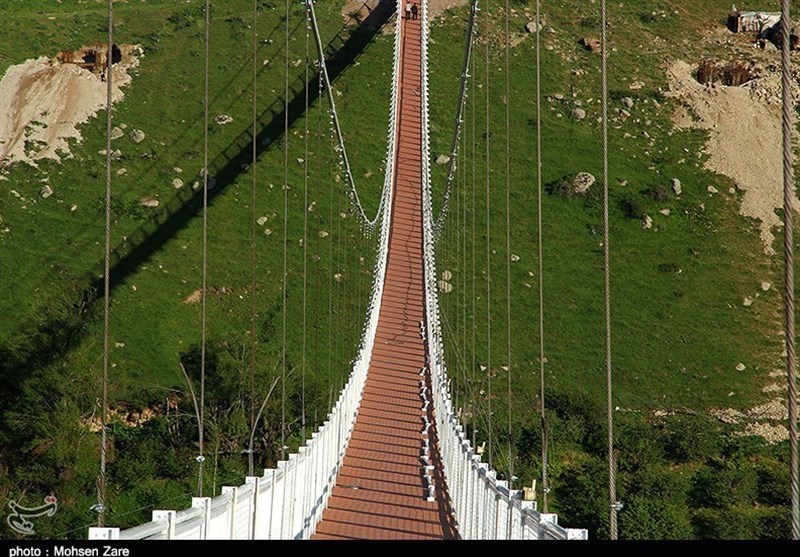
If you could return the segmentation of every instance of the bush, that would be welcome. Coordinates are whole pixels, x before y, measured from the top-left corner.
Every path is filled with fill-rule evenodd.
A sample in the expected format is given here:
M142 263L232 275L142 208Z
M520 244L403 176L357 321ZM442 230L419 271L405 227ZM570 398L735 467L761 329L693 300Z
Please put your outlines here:
M629 193L625 193L619 201L619 206L624 216L629 219L640 220L644 219L646 213L644 206L639 198L635 194Z
M755 502L757 491L757 478L755 466L743 459L738 459L733 461L715 461L701 469L694 478L691 495L694 507L709 507L719 509L729 508L737 505L750 506Z
M617 430L615 448L619 451L618 466L620 471L633 471L656 464L662 461L664 456L663 450L653 430L653 426L646 422L639 414L621 414L617 420Z
M558 508L559 517L561 522L575 527L586 528L590 531L593 538L603 539L608 537L608 509L607 470L604 461L600 458L591 458L581 464L567 467L553 483L555 488L554 493Z
M680 414L665 418L664 424L659 440L668 459L680 463L713 458L720 454L722 446L720 426L704 415L694 415Z
M619 513L620 531L620 538L628 540L676 540L693 538L693 531L689 509L685 502L677 502L669 500L652 499L641 497L631 497L625 504L624 509Z
M758 539L759 524L754 518L751 510L737 509L729 509L723 510L703 508L696 510L692 515L692 522L696 539L733 540L747 540Z
M764 509L759 513L758 522L758 538L761 540L787 540L791 538L791 511L787 508L775 508L771 509Z
M756 468L756 472L758 480L757 485L757 503L768 506L790 506L790 482L788 466L771 461L767 462L759 463Z

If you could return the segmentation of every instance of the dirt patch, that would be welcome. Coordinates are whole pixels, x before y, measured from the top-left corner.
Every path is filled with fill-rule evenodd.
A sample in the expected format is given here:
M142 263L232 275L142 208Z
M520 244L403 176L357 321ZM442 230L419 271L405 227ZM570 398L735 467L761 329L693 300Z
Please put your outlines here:
M706 168L735 180L737 188L744 191L740 212L744 216L756 219L760 222L762 240L766 254L773 254L773 228L782 224L775 210L782 207L781 119L778 103L765 102L765 92L774 89L773 81L781 79L778 75L768 75L736 88L717 84L708 87L699 83L693 75L693 68L685 62L677 61L668 68L671 95L686 104L698 119L690 123L682 114L676 115L675 123L708 131Z
M129 405L123 405L108 408L107 415L108 423L118 423L128 427L141 427L148 422L164 415L177 414L181 400L179 395L171 394L165 398L163 402L139 409ZM81 419L82 426L92 432L98 432L102 430L102 424L101 417L96 413L82 420Z
M64 51L52 59L42 57L9 67L0 83L0 167L23 161L35 165L37 160L45 158L59 160L70 153L68 140L82 141L82 137L77 127L94 116L105 107L107 87L103 69L106 57L103 44L99 43L74 51ZM131 82L130 70L138 66L142 50L139 45L120 45L114 49L112 70L113 74L113 101L118 102L124 97L123 89Z
M191 294L183 300L183 303L188 304L193 304L200 303L202 299L202 289L197 289Z

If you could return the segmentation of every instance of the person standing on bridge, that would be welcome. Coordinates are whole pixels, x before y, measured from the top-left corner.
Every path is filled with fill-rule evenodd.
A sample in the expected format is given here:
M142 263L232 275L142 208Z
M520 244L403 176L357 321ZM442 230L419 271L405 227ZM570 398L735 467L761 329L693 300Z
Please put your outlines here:
M419 11L416 3L413 3L411 9L412 18L413 20L417 20Z
M411 19L412 7L412 3L410 2L406 2L405 7L405 16L406 20Z

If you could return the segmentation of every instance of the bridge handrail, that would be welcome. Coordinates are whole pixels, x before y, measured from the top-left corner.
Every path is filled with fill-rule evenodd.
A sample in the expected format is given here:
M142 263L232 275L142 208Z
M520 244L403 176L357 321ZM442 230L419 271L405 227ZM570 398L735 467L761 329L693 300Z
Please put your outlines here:
M428 78L428 21L427 0L421 0L423 81L422 92L423 203L426 330L428 349L428 364L431 375L436 428L450 497L461 538L466 539L587 539L587 530L563 528L557 524L557 515L540 513L534 510L532 502L522 500L520 490L509 491L507 481L497 480L497 475L473 448L453 408L442 340L442 332L437 292L435 254L435 223L431 201Z
M373 276L372 292L358 352L347 383L326 420L310 439L286 460L279 461L276 468L265 470L263 476L247 477L245 484L238 486L223 486L221 495L213 498L197 497L192 499L192 508L178 512L159 510L153 511L153 521L124 530L117 528L90 528L89 539L308 539L313 534L327 504L354 425L366 379L379 318L387 263L393 189L395 175L396 137L398 117L398 96L400 77L400 47L402 40L402 24L395 25L394 63L387 147L387 161L381 203L384 208L381 220L381 230ZM400 6L398 2L398 23Z

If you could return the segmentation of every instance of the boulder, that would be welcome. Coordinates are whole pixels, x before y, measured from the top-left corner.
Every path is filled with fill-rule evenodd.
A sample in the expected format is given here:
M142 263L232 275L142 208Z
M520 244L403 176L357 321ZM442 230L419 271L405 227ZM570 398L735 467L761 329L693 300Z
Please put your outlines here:
M601 53L601 43L599 39L592 37L585 37L580 40L580 44L587 50L594 53Z
M221 114L217 116L214 119L215 124L222 126L222 125L226 125L233 122L234 121L232 117L226 114Z
M577 121L579 121L583 120L586 116L586 112L584 109L580 108L575 108L571 111L570 116L571 118Z
M581 194L586 192L592 185L596 183L596 178L591 174L587 172L579 172L575 177L573 181L573 185L575 193Z
M540 22L538 26L537 25L535 21L529 21L525 26L525 31L529 33L536 33L542 30L544 25Z
M144 141L145 137L146 137L144 132L140 130L136 129L135 129L130 132L130 139L136 144L138 144Z

